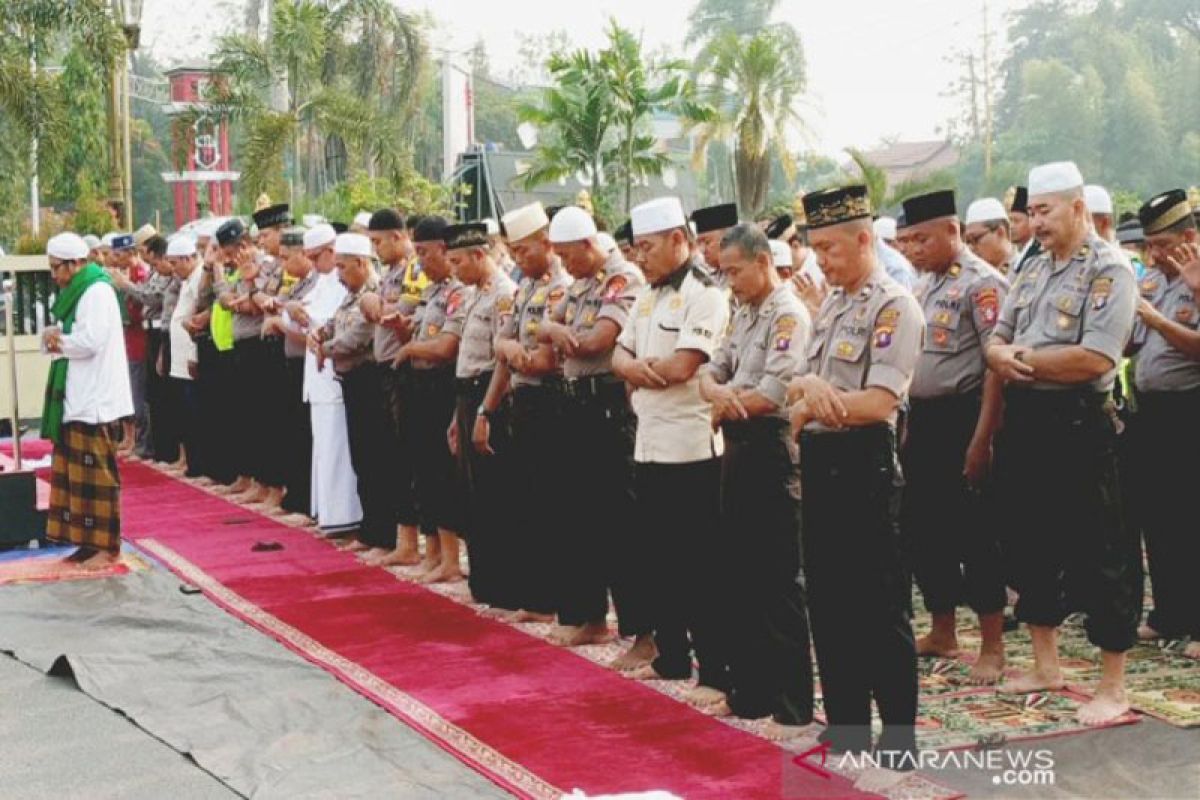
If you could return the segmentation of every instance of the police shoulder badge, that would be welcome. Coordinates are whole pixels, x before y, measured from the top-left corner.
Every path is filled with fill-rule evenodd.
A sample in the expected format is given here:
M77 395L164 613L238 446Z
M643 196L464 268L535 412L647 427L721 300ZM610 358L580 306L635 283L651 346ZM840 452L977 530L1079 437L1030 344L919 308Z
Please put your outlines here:
M618 274L609 279L605 284L603 290L603 302L608 303L615 302L621 295L628 283L627 277Z
M985 324L992 325L998 320L999 300L998 290L994 287L986 287L975 292L972 296L972 301Z
M797 327L797 320L795 316L789 315L784 315L775 320L773 335L773 347L776 352L784 352L789 351L794 329Z
M1108 299L1111 293L1113 280L1110 278L1099 278L1092 282L1091 290L1092 310L1098 310L1102 309L1107 305Z
M896 327L900 317L900 310L893 308L885 308L877 315L873 338L874 348L887 348L892 342Z

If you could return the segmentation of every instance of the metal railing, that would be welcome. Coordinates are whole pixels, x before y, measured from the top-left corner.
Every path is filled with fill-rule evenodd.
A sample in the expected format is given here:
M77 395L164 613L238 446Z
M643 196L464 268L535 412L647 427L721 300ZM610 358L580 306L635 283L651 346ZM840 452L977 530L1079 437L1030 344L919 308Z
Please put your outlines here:
M51 278L46 256L7 256L0 258L0 272L5 280L12 280L13 314L14 334L18 336L36 335L52 323L49 310L53 304L57 289ZM5 316L0 307L0 333L5 333Z

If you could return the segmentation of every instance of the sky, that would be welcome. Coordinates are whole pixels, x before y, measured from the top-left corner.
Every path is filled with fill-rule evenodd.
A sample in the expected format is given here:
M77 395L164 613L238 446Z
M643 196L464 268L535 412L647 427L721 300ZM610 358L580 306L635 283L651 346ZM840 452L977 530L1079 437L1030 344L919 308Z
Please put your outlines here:
M959 71L946 60L955 48L980 48L984 17L982 0L867 0L824 2L813 0L781 0L773 20L790 22L800 33L805 49L809 74L808 92L798 106L809 132L806 149L836 156L845 146L867 148L889 138L910 141L943 138L946 122L955 113L955 101L944 95ZM681 48L693 0L590 0L583 2L548 0L394 0L403 9L428 12L441 24L433 47L462 52L482 37L495 74L503 75L518 67L518 32L540 35L563 29L577 46L602 46L608 17L642 34L646 49ZM243 0L145 0L142 43L165 63L202 55L225 24L241 24ZM1029 0L987 0L988 18L996 38L995 52L1002 53L1006 15Z

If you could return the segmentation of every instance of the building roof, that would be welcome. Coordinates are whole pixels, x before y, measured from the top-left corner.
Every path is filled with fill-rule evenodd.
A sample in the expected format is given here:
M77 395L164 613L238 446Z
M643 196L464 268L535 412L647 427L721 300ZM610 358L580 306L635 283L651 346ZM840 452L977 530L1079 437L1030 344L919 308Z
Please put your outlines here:
M923 142L897 142L879 149L867 151L863 153L865 159L885 172L890 186L896 186L908 181L921 179L939 171L953 167L959 162L959 153L957 147L948 141L925 141Z

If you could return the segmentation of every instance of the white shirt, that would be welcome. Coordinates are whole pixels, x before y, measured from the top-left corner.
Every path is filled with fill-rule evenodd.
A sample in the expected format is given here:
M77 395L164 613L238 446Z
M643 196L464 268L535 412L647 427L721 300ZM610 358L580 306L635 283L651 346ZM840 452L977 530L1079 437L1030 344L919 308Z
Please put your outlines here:
M71 333L62 336L62 352L53 357L69 359L65 393L64 422L80 422L95 425L113 422L134 413L119 301L113 287L107 283L97 282L87 289L79 300Z
M188 362L198 362L198 347L184 326L184 322L194 315L204 270L198 265L181 284L179 297L169 324L171 362L169 372L170 377L192 381L188 368Z
M300 302L311 320L308 330L316 330L334 315L348 292L333 271L319 275L313 289ZM302 399L310 404L339 403L343 402L341 386L335 378L332 359L327 359L322 370L318 370L315 354L306 350ZM286 319L287 324L292 324L290 319Z
M823 273L820 268L819 263L814 251L810 249L807 250L805 258L799 269L800 274L807 276L817 288L822 287L827 283Z
M668 358L678 350L697 350L710 359L725 333L729 317L729 305L722 290L696 277L693 268L687 267L683 278L665 283L657 288L646 286L640 291L630 320L617 342L637 358ZM630 400L638 419L634 460L641 463L688 463L710 459L723 454L723 439L719 430L714 432L711 421L711 406L699 394L700 370L689 381L662 389L635 389Z

